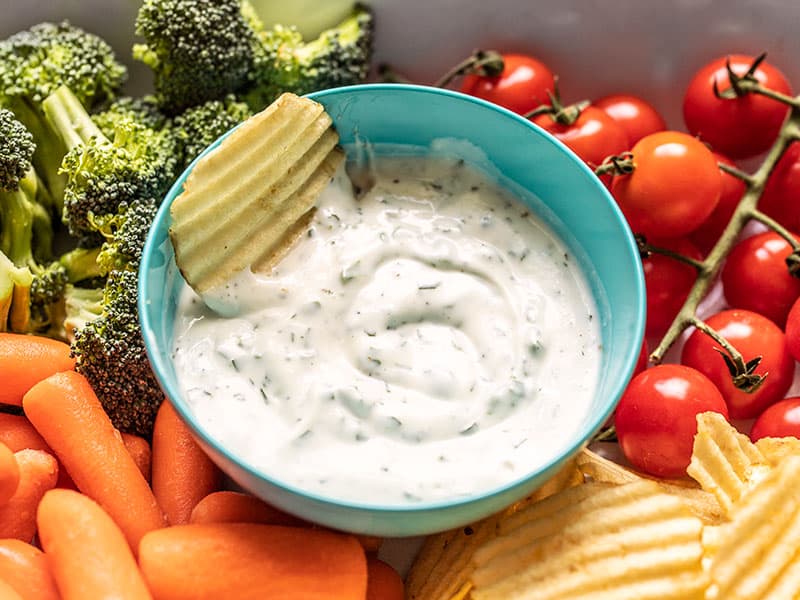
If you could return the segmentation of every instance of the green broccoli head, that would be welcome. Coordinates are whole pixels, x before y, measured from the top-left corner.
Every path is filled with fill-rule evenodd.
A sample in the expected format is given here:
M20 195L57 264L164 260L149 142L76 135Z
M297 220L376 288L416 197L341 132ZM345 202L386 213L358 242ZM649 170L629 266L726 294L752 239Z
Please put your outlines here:
M15 99L22 98L34 104L38 104L58 87L64 84L71 89L83 104L90 107L114 97L124 83L127 74L124 66L118 62L111 47L101 38L67 22L57 24L45 22L35 25L0 42L0 63L4 68L0 70L0 105L7 105Z
M339 24L321 33L317 39L306 43L294 28L277 25L273 29L261 32L261 48L251 75L251 85L245 97L249 105L256 111L261 110L283 92L291 92L300 95L323 89L362 83L368 75L373 47L374 27L373 14L368 7L357 4L351 14Z
M142 257L142 252L147 236L159 206L153 198L121 204L117 213L92 218L92 223L96 230L104 236L105 240L97 257L97 264L101 273L106 274L116 270L137 270Z
M31 163L35 147L32 135L22 123L18 121L14 114L10 110L0 109L0 190L9 192L19 189L21 181L31 168Z
M95 309L100 308L100 314L75 331L71 347L76 363L76 370L87 378L115 426L122 431L150 437L156 412L164 396L152 371L146 354L136 307L137 289L137 274L128 270L111 272L104 288L102 301L98 307L92 294L86 294L95 304Z
M69 150L63 159L61 170L67 177L63 203L63 219L72 234L82 247L100 246L104 238L93 226L90 218L116 214L121 203L130 203L140 198L161 198L176 175L179 164L179 149L177 140L168 127L158 130L152 129L134 116L121 114L114 122L113 137L106 137L68 88L62 86L44 100L43 107L50 126L60 137Z
M187 166L208 146L223 134L235 126L252 116L252 112L246 103L236 101L235 97L229 95L226 99L209 101L201 105L188 109L173 119L173 129L182 147L182 169Z
M168 118L161 110L156 98L150 95L142 97L133 97L125 96L117 99L101 112L90 115L92 120L104 135L109 138L114 138L117 121L122 118L132 120L148 128L159 131L168 125Z
M134 45L134 57L153 69L157 98L167 113L176 114L191 106L201 104L209 100L222 98L241 89L248 82L248 74L253 68L258 45L256 30L258 23L253 12L243 13L240 0L145 0L140 8L136 21L136 33L145 38L145 43Z

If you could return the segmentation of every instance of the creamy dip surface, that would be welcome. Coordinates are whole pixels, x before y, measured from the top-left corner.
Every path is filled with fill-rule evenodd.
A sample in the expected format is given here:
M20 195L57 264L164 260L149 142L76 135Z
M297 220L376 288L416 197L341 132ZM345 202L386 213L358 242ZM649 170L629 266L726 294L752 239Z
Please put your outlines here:
M551 459L571 442L589 410L600 365L600 332L586 279L565 246L528 208L496 183L458 160L426 157L379 157L376 162L377 185L365 196L357 200L343 171L323 193L309 231L270 275L244 272L218 293L214 303L237 308L235 316L219 316L187 287L179 303L174 350L175 366L184 395L203 429L254 468L281 482L343 501L403 505L469 496L510 482Z

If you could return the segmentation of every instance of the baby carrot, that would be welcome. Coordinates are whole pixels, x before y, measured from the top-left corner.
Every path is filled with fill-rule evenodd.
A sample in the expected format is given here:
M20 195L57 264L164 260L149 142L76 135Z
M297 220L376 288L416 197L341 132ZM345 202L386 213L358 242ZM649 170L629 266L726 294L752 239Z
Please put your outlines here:
M0 442L0 507L4 504L13 496L17 489L20 477L19 467L13 452L4 444Z
M38 450L22 450L14 454L19 470L19 482L15 493L4 505L0 506L0 538L13 538L22 540L27 542L31 541L36 531L36 508L44 493L55 486L58 476L58 468L56 459L48 453Z
M367 562L368 582L366 600L404 600L405 596L404 584L402 579L396 570L391 566L375 557L368 557Z
M175 525L188 523L192 510L199 501L210 493L216 491L221 485L221 472L194 440L189 429L169 402L164 400L159 409L154 424L152 448L152 489L159 504L164 511L170 524Z
M128 600L151 600L152 596L146 586L130 547L123 533L108 514L96 502L74 490L55 489L46 493L39 505L37 516L39 538L63 600L102 600L110 598L118 598Z
M249 494L233 491L218 491L207 495L197 503L191 513L189 523L216 523L235 522L294 526L307 524L300 519L284 512Z
M140 538L148 531L164 526L166 521L147 482L131 456L86 379L74 371L55 374L36 384L24 397L23 406L27 416L56 454L75 482L79 490L100 504L122 530L135 553Z
M0 579L0 600L25 600L19 593L6 582Z
M0 543L0 580L3 580L19 593L24 595L25 600L59 600L60 598L56 585L51 573L47 558L42 551L28 543L15 539L2 539Z
M171 527L150 532L143 537L139 553L141 569L154 597L160 600L216 600L220 598L235 598L239 600L284 600L288 598L301 598L305 600L364 600L366 595L367 573L364 550L353 537L320 530L272 525L233 523L216 524L193 524Z
M132 457L137 466L147 481L150 482L151 472L151 447L147 440L139 436L126 433L121 433L122 440L127 450Z
M51 452L50 448L44 440L38 433L30 422L23 416L4 413L0 413L0 443L4 443L14 452L25 449L45 450L43 451Z
M14 452L25 449L42 450L50 454L54 454L52 450L30 422L23 416L0 413L0 443L4 443ZM63 487L75 490L75 485L65 468L59 465L57 487Z
M0 403L20 406L25 393L36 383L56 372L74 369L75 361L70 356L70 347L66 343L45 337L8 333L0 333L0 373L2 373L3 384L0 388Z

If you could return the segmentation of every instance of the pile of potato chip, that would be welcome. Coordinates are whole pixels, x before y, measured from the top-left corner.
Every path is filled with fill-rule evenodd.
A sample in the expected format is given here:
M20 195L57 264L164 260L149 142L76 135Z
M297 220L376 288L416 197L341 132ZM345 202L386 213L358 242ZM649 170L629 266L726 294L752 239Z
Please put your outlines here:
M687 472L695 480L665 481L643 476L586 450L533 496L473 525L428 537L407 578L407 597L413 600L575 600L663 600L667 599L784 600L800 598L800 440L793 438L765 438L754 444L717 413L700 413L692 460Z

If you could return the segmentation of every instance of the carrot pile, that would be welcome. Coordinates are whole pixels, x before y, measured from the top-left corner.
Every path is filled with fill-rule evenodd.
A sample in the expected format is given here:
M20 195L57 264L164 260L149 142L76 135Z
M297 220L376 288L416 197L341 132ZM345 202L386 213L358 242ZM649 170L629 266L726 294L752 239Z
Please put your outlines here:
M23 415L0 412L0 600L89 600L105 598L171 600L208 599L403 600L403 581L393 568L376 558L380 538L353 535L317 527L245 493L223 489L223 475L196 442L170 403L164 401L156 419L152 441L116 431L86 379L76 372L66 344L39 337L0 333L0 406L22 407Z

